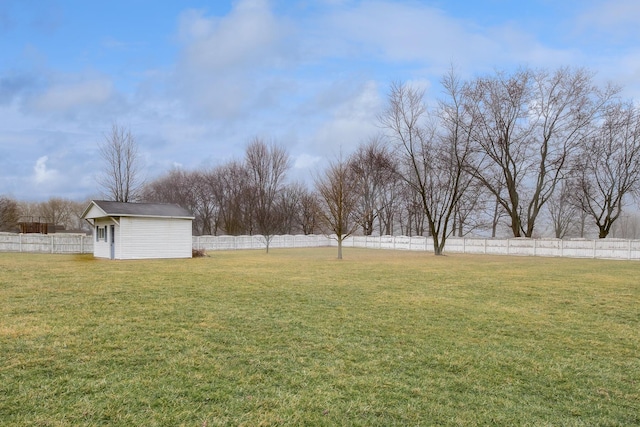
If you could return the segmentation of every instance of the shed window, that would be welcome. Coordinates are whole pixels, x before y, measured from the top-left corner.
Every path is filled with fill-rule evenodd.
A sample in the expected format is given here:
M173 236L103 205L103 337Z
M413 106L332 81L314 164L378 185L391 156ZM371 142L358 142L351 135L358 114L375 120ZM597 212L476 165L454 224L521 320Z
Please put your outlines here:
M96 241L105 240L106 242L106 226L104 227L97 227L96 230Z

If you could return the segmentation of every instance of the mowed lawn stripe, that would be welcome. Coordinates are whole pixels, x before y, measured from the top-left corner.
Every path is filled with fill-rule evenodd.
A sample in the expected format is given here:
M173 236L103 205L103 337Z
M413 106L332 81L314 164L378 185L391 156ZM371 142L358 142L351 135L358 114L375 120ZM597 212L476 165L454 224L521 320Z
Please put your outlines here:
M344 261L335 260L335 248L289 250L212 252L209 257L188 260L100 261L87 256L0 254L0 425L183 425L187 426L240 425L629 425L640 424L640 280L640 263L620 261L455 255L442 257L412 252L346 249Z

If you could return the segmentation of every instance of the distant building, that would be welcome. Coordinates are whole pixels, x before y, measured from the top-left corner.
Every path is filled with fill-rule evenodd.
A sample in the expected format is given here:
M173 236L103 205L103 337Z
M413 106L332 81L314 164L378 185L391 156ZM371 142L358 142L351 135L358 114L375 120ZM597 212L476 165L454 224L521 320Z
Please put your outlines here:
M49 222L46 222L46 218L38 217L36 221L36 217L30 217L28 218L24 217L19 220L18 224L19 232L25 234L44 234L55 233L56 228L54 224Z
M95 200L89 204L81 216L93 226L94 256L98 258L119 259L180 258L192 258L192 223L194 216L187 210L177 205L152 203L129 203Z

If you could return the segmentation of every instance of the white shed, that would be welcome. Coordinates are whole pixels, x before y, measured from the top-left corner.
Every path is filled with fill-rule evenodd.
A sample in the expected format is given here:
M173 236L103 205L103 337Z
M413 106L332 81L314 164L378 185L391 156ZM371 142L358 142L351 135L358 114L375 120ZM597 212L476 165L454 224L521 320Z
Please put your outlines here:
M128 203L97 200L93 200L82 214L82 218L88 221L93 227L94 256L98 258L119 259L177 258L192 258L192 222L194 218L189 211L177 205L152 203Z

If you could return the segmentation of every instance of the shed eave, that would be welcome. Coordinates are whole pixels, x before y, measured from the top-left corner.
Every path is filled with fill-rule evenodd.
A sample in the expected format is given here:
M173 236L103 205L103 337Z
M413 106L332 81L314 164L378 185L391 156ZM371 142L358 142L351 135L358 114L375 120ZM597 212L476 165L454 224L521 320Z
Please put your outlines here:
M105 212L102 208L93 201L91 201L91 202L88 206L83 212L81 216L81 218L86 219L93 219L105 217L111 216ZM93 207L97 208L101 213L102 211L102 215L98 216L93 215L95 216L87 217L87 216L89 212Z
M144 218L151 218L174 219L187 219L192 220L196 218L192 216L174 216L152 215L145 215L127 214L117 213L113 213L106 216L112 217L116 216L121 217Z

